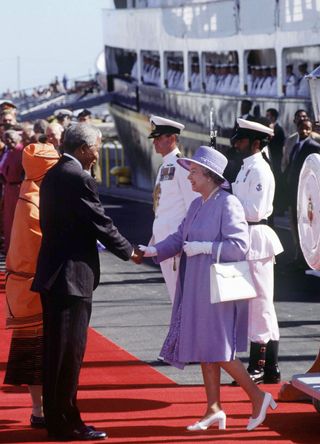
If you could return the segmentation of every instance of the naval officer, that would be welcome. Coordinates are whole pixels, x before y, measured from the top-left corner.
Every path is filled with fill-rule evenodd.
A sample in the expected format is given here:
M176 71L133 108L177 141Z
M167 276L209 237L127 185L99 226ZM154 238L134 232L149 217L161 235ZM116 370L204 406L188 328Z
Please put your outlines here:
M150 244L158 243L164 239L170 234L176 232L178 227L184 218L191 203L195 197L198 197L198 193L193 192L189 180L187 180L188 172L177 163L177 159L182 155L177 145L179 135L185 126L173 120L166 119L158 116L151 116L150 120L151 126L151 131L149 138L153 138L153 143L156 153L161 154L163 159L157 175L154 191L154 209L155 217L153 225L153 235ZM176 256L160 263L171 301L173 302L175 293L180 257Z
M235 147L242 155L244 162L232 187L233 192L243 205L249 228L250 245L247 257L257 293L257 297L249 301L249 338L251 342L248 372L255 383L276 383L280 381L280 372L278 366L279 329L273 301L274 291L274 256L284 251L276 233L267 224L268 217L272 214L275 188L275 181L270 167L261 151L269 142L274 133L273 129L259 123L237 118L238 127L232 139Z

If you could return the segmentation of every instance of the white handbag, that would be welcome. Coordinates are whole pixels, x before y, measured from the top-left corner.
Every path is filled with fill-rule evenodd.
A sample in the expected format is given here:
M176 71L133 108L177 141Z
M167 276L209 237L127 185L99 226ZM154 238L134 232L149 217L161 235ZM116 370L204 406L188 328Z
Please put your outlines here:
M226 302L253 298L257 296L255 287L252 278L248 262L246 261L219 263L222 246L222 242L220 242L217 251L217 263L212 264L210 267L210 295L211 303Z

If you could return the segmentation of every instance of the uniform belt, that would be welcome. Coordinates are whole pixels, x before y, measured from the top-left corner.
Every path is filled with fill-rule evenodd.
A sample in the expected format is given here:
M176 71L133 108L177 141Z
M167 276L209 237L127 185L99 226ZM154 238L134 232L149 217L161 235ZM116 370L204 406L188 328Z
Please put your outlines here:
M268 225L268 221L267 219L263 219L257 222L252 222L248 221L248 225Z
M15 181L17 182L13 181L11 182L7 182L7 184L14 185L20 184L23 182L21 181Z

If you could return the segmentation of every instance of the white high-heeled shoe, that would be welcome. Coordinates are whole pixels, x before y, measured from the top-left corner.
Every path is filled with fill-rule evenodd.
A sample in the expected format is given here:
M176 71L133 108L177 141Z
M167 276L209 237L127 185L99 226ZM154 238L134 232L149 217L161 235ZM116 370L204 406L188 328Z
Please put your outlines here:
M226 429L226 416L223 410L221 410L218 412L213 414L206 418L191 425L187 426L187 430L192 431L207 430L213 423L218 422L218 426L220 430L225 429Z
M276 409L277 405L272 396L270 393L265 393L264 399L261 408L259 415L255 418L250 417L249 420L247 427L247 430L250 431L254 429L260 425L265 419L267 410L270 406L273 410Z

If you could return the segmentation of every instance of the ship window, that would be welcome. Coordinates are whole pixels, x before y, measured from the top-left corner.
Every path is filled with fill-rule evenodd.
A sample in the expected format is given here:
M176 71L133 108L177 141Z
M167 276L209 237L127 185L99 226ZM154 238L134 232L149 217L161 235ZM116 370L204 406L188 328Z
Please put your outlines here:
M126 50L121 48L106 47L105 51L106 65L108 75L111 75L119 77L127 78L128 80L132 79L135 75L135 70L137 55L135 51Z
M303 97L307 98L310 97L309 86L307 80L304 79L304 76L314 70L320 63L320 46L318 45L311 46L297 47L284 49L283 54L283 73L284 73L282 81L283 89L284 94L288 97Z
M204 91L208 94L236 95L240 94L239 71L238 68L238 53L235 51L227 51L225 52L206 52L202 53L201 64L203 76L202 79L202 86Z
M168 89L181 90L185 90L184 71L184 61L182 52L173 51L169 51L164 53L165 67L165 85Z
M160 78L160 57L159 52L155 51L141 51L141 82L147 85L159 86L161 85Z

